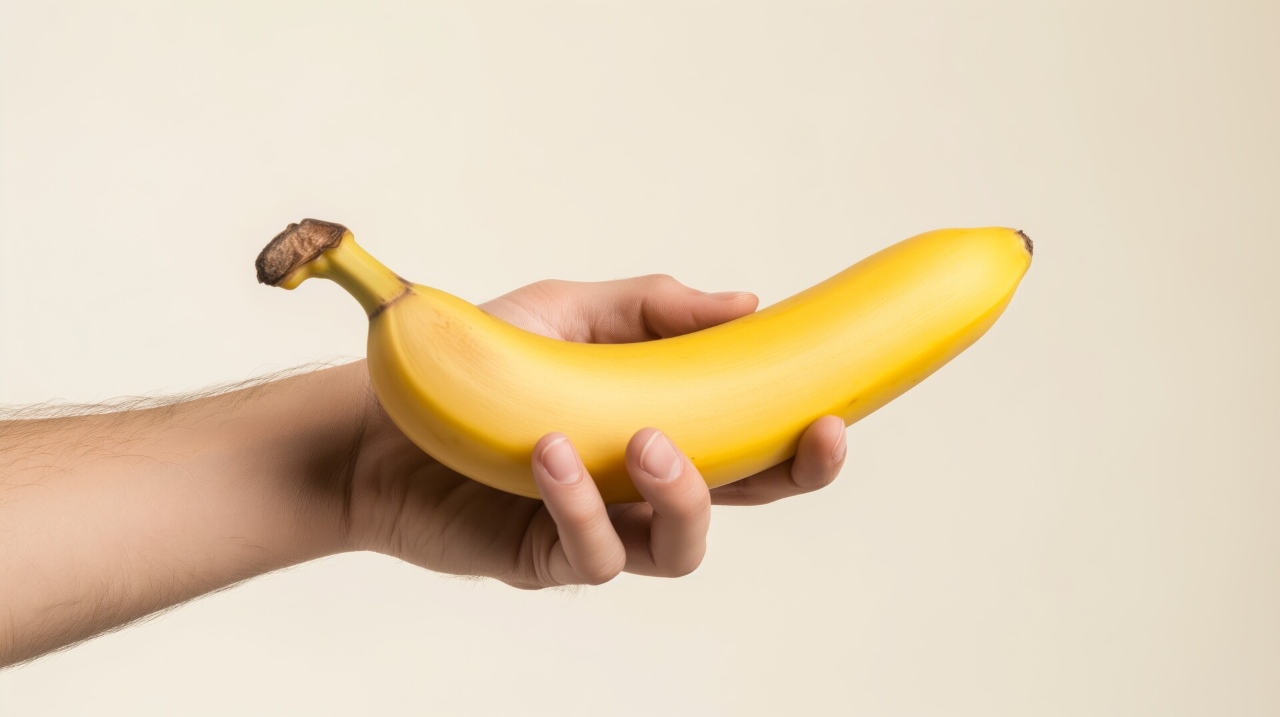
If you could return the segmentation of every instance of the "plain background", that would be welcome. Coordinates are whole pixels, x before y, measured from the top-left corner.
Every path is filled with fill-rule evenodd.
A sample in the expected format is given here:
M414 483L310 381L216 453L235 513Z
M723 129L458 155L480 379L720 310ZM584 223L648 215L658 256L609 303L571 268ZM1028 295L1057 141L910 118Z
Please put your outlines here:
M7 2L0 20L0 402L87 401L185 391L313 361L363 355L364 317L349 296L319 281L290 294L255 284L252 259L285 224L309 216L341 221L395 271L479 303L540 278L602 280L662 271L702 290L753 290L767 306L906 236L937 227L999 224L1025 229L1037 241L1036 261L1008 312L982 342L909 394L850 429L849 464L831 489L767 507L716 510L705 565L679 581L623 577L600 588L536 593L435 575L375 554L341 555L268 576L0 676L0 711L6 715L461 714L1275 715L1280 712L1280 486L1276 201L1280 198L1280 4L1269 2L838 3L834 2Z

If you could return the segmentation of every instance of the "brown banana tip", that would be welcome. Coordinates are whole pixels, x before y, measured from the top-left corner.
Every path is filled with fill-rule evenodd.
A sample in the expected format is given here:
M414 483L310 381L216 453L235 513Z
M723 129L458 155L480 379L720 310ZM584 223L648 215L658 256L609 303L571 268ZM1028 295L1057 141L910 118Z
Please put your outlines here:
M315 259L326 250L338 245L348 229L340 224L307 218L298 223L290 223L285 230L274 237L258 256L255 263L258 281L265 284L276 286L295 270Z
M1023 230L1015 230L1022 239L1029 255L1034 255L1034 245L1032 240Z

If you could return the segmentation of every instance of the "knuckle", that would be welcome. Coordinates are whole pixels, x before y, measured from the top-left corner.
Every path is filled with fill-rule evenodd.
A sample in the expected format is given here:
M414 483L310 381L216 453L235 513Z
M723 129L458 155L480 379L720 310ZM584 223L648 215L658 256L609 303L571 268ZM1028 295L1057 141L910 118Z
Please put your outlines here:
M603 570L589 572L582 575L582 584L592 586L597 586L602 585L610 581L615 575Z
M620 574L625 564L625 560L620 560L612 556L606 559L595 562L579 572L584 584L596 586L609 582Z
M696 571L700 567L706 551L702 550L695 553L686 555L674 560L670 565L665 566L667 574L673 577L684 577Z
M833 483L839 471L823 470L815 470L813 471L794 471L792 481L801 492L809 492L823 488Z
M565 280L557 279L543 279L528 285L530 289L544 296L551 297L556 297L561 295L566 289L569 282Z
M514 588L526 591L534 591L543 589L547 586L543 583L535 582L520 578L501 578L501 581Z
M642 278L650 285L656 287L667 287L680 284L672 275L666 273L653 273Z
M517 587L529 590L536 590L551 586L556 584L553 574L552 564L554 560L554 554L562 551L562 546L557 543L547 548L540 548L535 550L531 564L531 569L528 576L520 576Z

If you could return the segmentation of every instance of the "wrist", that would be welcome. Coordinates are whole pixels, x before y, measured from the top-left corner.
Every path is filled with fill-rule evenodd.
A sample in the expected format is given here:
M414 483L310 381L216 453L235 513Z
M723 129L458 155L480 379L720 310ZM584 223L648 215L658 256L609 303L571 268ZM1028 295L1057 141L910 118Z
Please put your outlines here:
M331 473L329 493L338 498L328 502L330 511L337 516L332 522L340 526L340 548L335 552L368 551L403 557L398 538L398 524L413 491L431 482L432 470L442 468L437 462L405 437L383 409L373 389L366 362L362 360L342 367L342 373L335 372L331 386L341 386L351 418L350 425L343 429L342 445L347 447L347 452L333 464L338 468Z
M351 482L370 411L369 379L362 360L262 384L239 392L214 397L209 405L194 409L206 415L203 419L218 425L218 452L234 465L227 473L242 481L234 491L241 494L243 509L255 517L244 516L254 524L253 538L282 564L294 564L352 549L349 535Z
M286 430L278 432L262 449L283 463L280 472L285 500L280 525L290 527L292 552L303 560L360 549L353 525L353 498L357 473L372 427L378 424L381 410L374 396L364 359L354 362L305 374L289 381L291 385L283 387L277 414ZM262 417L269 422L273 420L272 411Z

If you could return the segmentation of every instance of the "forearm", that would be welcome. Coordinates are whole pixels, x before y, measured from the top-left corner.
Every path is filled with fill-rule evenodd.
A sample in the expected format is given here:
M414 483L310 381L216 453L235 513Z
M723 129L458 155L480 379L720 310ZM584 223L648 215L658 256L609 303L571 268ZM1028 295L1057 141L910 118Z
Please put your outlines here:
M247 578L343 550L347 466L357 445L366 403L363 363L323 370L220 395L158 408L97 415L0 423L0 667L22 661Z

